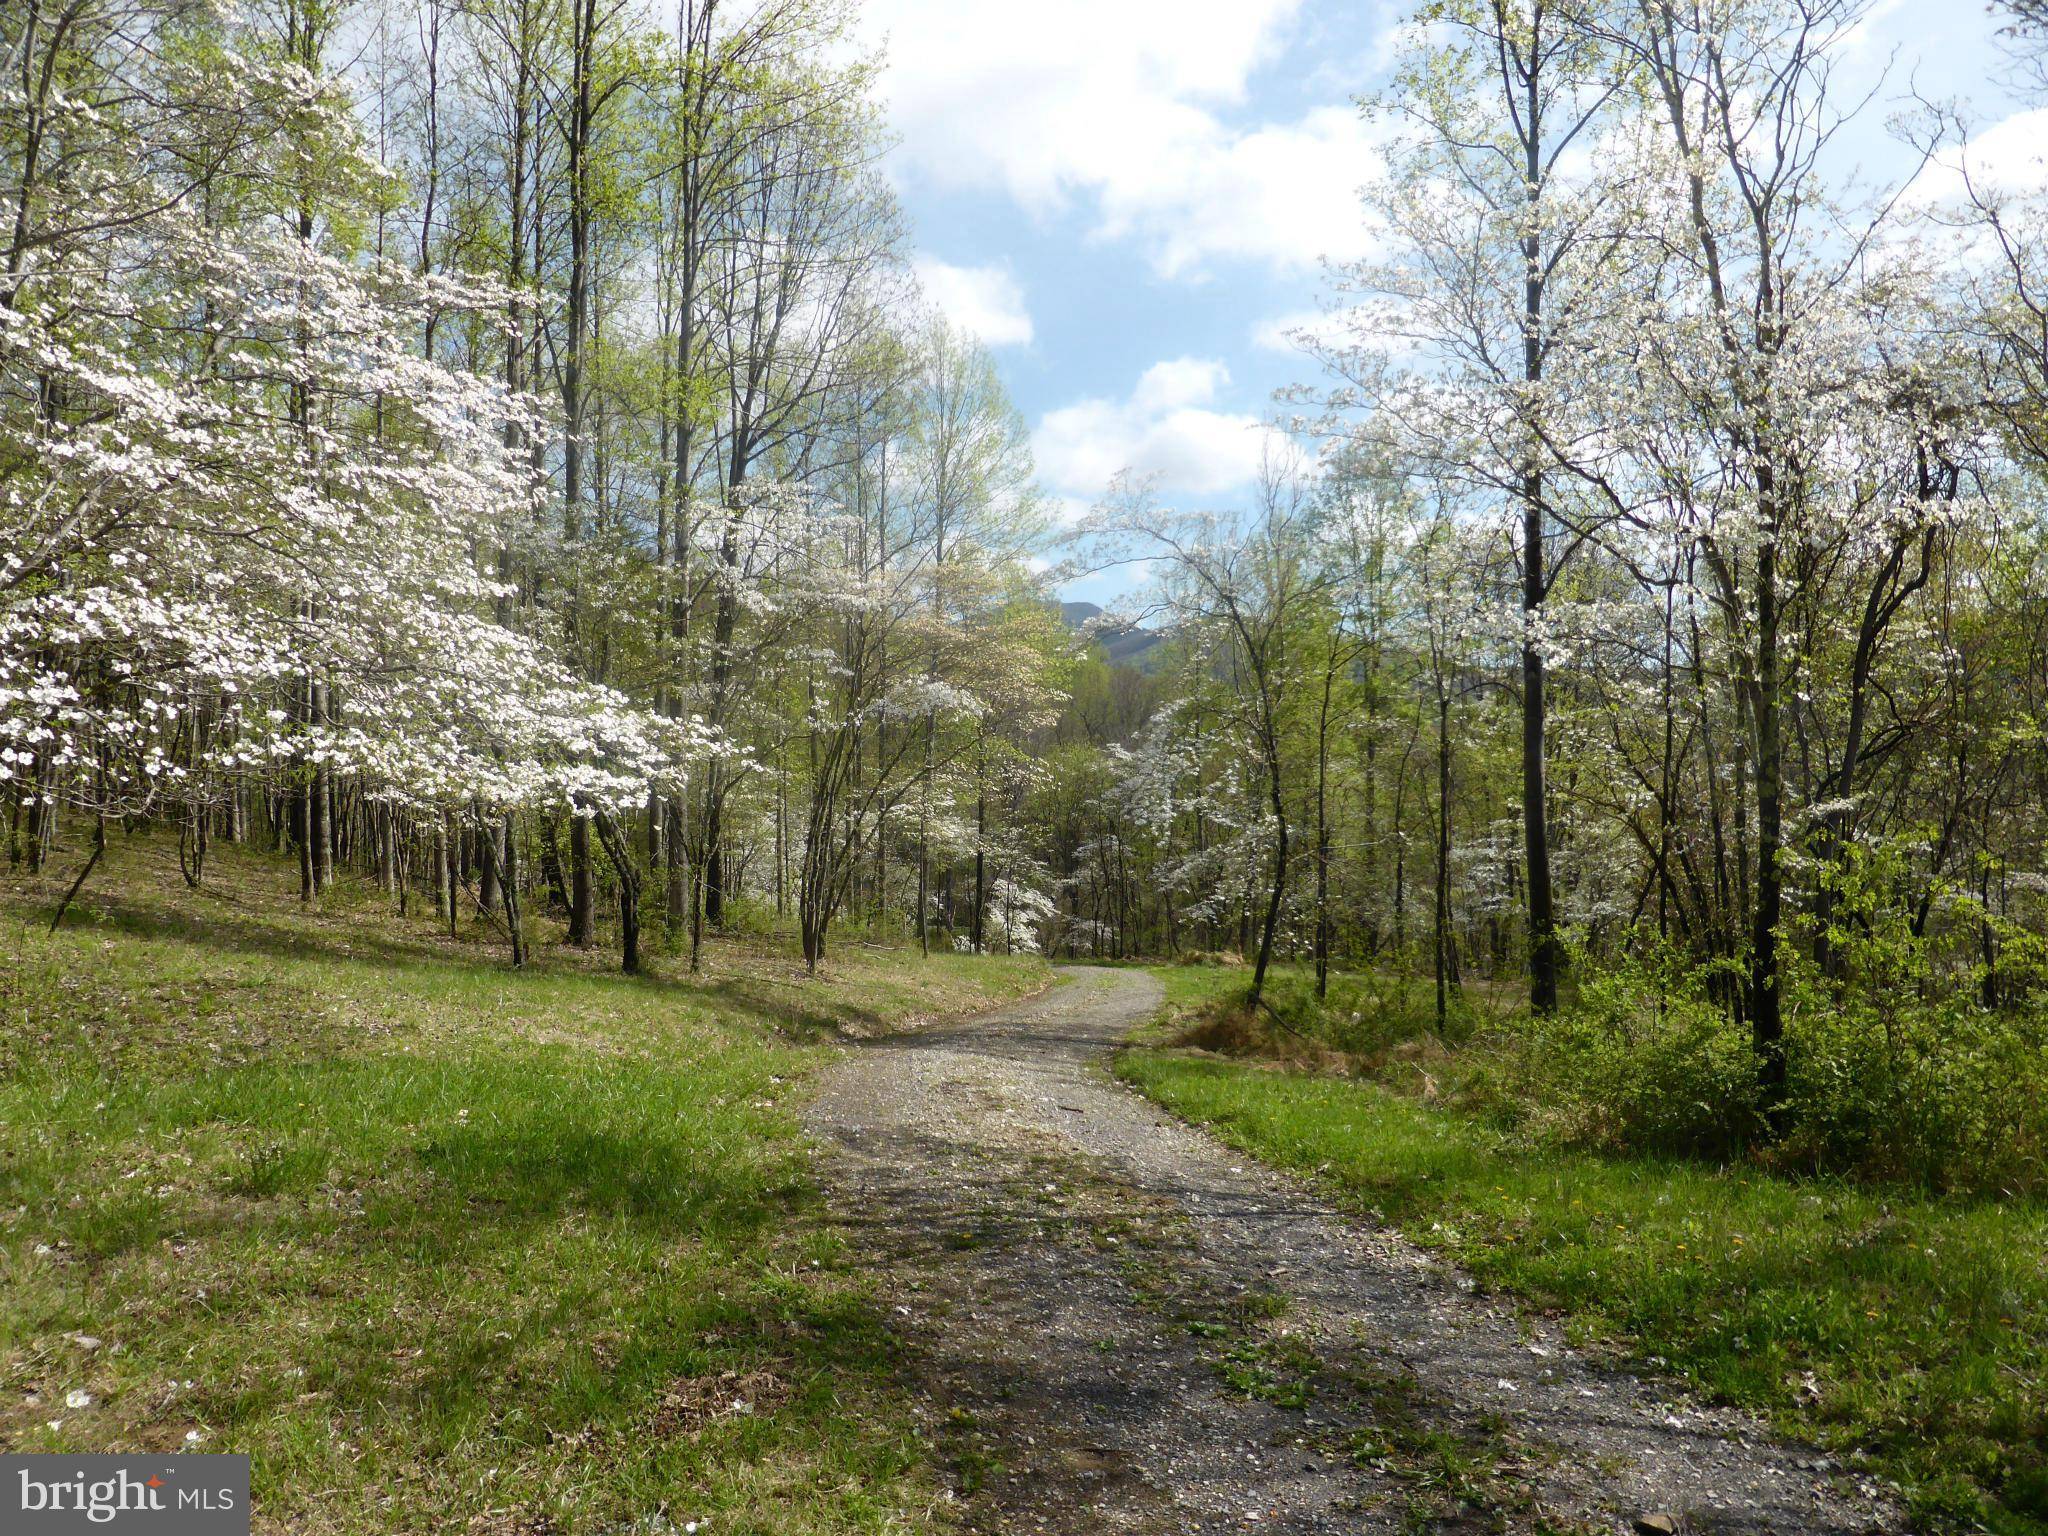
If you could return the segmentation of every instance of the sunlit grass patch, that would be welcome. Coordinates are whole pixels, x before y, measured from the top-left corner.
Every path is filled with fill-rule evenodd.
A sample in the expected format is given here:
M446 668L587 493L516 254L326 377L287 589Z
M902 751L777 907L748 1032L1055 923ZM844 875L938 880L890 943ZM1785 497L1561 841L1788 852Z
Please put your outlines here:
M768 942L711 950L706 975L691 979L667 956L649 978L620 978L595 957L543 946L529 972L511 973L485 931L448 939L427 920L399 921L377 891L342 891L306 915L280 866L228 852L210 867L218 887L195 895L164 882L159 850L117 841L104 882L47 938L47 889L12 891L0 937L0 1440L13 1450L206 1449L252 1453L259 1529L321 1532L606 1530L652 1514L777 1533L895 1530L922 1524L933 1481L894 1382L895 1357L865 1278L818 1211L791 1098L836 1031L973 1009L1039 984L1037 964L851 951L816 982Z

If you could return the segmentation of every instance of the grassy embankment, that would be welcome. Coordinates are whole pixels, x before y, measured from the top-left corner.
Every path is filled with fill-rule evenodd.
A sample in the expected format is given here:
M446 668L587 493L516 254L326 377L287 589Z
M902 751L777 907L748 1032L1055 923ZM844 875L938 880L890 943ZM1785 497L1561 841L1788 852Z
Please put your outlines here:
M1278 1011L1304 1034L1260 1024L1233 1007L1246 975L1224 967L1161 968L1169 992L1165 1015L1118 1063L1121 1075L1185 1118L1210 1124L1231 1145L1313 1176L1338 1200L1384 1219L1463 1265L1486 1286L1567 1316L1575 1336L1672 1370L1707 1394L1767 1413L1787 1433L1869 1453L1872 1465L1902 1484L1918 1525L1934 1530L2048 1531L2048 1210L2036 1199L1941 1198L1878 1183L1786 1177L1746 1160L1723 1164L1576 1150L1461 1100L1453 1084L1485 1067L1486 1035L1449 1050L1417 1035L1430 1000L1369 978L1339 978L1326 1009L1314 1010L1308 976L1284 973L1276 987Z
M662 958L638 981L550 944L518 975L487 928L450 940L393 916L382 896L341 887L316 915L300 911L292 869L219 849L203 894L183 890L170 849L121 837L56 936L42 933L65 875L0 888L0 1444L11 1451L207 1449L252 1453L259 1530L584 1532L710 1519L710 1531L802 1533L919 1529L936 1487L900 1397L878 1308L815 1205L787 1092L827 1056L831 1031L975 1009L1036 985L1038 964L844 949L813 982L780 946L714 946L701 979Z

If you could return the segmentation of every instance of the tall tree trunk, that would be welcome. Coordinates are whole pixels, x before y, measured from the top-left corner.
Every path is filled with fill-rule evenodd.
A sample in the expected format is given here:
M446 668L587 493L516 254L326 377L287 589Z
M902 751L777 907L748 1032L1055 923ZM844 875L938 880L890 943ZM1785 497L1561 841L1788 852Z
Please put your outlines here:
M1531 444L1521 483L1524 632L1521 654L1522 690L1521 778L1531 1006L1541 1015L1557 1008L1561 947L1556 936L1547 816L1546 757L1547 701L1545 666L1538 639L1548 584L1542 473ZM1524 125L1525 181L1531 206L1524 246L1523 378L1532 388L1542 380L1544 293L1542 238L1536 208L1544 183L1541 124L1542 98L1534 68L1527 76Z
M1774 1126L1783 1104L1787 1080L1777 946L1782 915L1782 708L1779 651L1779 602L1776 548L1767 538L1759 550L1755 600L1757 620L1757 674L1752 703L1757 811L1756 880L1747 999L1756 1056L1761 1107Z
M1434 931L1435 1020L1440 1038L1447 1030L1449 992L1455 984L1454 936L1451 927L1450 876L1451 828L1451 781L1449 716L1450 703L1448 694L1440 693L1438 701L1438 798Z
M1331 837L1328 815L1328 729L1335 668L1325 670L1322 706L1318 717L1317 740L1316 832L1316 872L1314 954L1316 973L1316 995L1319 1003L1327 999L1331 940L1331 922L1329 912L1329 874Z
M933 763L935 719L929 710L925 722L924 761L921 776L919 819L919 846L917 931L921 956L929 958L930 949L930 797Z
M572 571L583 534L582 517L585 408L584 362L589 330L589 258L591 205L589 177L597 17L596 0L576 0L572 41L572 95L567 148L570 251L565 342L561 378L565 441L564 452L565 531ZM577 947L588 947L594 939L593 871L588 816L578 815L571 821L571 893L568 942ZM580 598L572 589L567 620L572 642L580 637Z
M985 869L986 791L978 783L976 806L976 841L974 857L974 892L971 922L971 948L975 954L983 953L984 943Z
M1547 816L1546 754L1547 690L1544 659L1534 637L1543 601L1543 522L1538 487L1526 493L1524 528L1525 560L1524 603L1527 631L1522 649L1522 719L1521 766L1525 888L1529 930L1530 1006L1539 1013L1553 1013L1558 1005L1562 947L1556 933Z

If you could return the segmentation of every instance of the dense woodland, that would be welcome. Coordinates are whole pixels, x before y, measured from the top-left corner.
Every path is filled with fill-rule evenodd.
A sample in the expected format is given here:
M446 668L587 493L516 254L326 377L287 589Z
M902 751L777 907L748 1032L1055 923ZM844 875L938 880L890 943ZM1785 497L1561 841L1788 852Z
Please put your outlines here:
M1953 109L1837 88L1862 10L1851 0L1431 4L1416 16L1396 86L1360 106L1385 128L1388 170L1359 203L1383 254L1337 273L1250 505L1190 512L1122 479L1078 527L1059 527L1034 485L1027 430L987 353L921 301L881 161L888 133L843 0L683 0L676 15L606 0L17 0L0 11L0 182L8 207L0 301L0 751L11 860L83 883L108 839L158 828L197 884L222 840L292 852L309 903L340 877L380 883L397 911L496 933L517 965L531 942L696 956L721 931L788 932L814 968L841 933L910 946L1090 957L1241 955L1257 1005L1275 960L1311 962L1317 999L1341 976L1417 977L1445 1039L1520 998L1536 1055L1601 1104L1600 1133L1692 1148L1777 1139L1819 1162L2033 1183L2048 1164L2042 1073L2048 829L2048 214L2040 172L1984 174ZM1072 572L1139 562L1148 576L1130 611L1079 624L1055 596ZM1874 178L1842 142L1889 113L1896 165ZM2007 34L2016 79L2040 63L2041 18L2019 6Z

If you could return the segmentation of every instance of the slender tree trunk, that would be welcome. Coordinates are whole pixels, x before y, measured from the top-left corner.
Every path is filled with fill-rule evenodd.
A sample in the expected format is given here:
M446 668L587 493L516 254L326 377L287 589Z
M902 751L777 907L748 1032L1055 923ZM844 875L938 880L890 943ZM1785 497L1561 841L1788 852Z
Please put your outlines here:
M1271 879L1261 926L1250 1001L1255 1005L1261 1000L1273 952L1278 916L1284 897L1289 855L1289 833L1282 792L1282 777L1276 738L1269 722L1266 744L1266 771L1270 804L1275 820L1275 842Z
M1556 934L1547 817L1546 761L1547 691L1544 659L1532 634L1525 636L1521 657L1523 693L1521 763L1525 890L1529 928L1530 1005L1539 1013L1554 1013L1559 1001L1560 944ZM1540 488L1531 488L1525 502L1525 621L1532 630L1539 623L1543 595L1543 539Z
M510 941L512 966L516 969L523 969L527 958L518 885L516 830L513 815L507 812L499 826L487 840L493 846L494 856L491 863L502 872L503 911Z
M1757 619L1757 675L1752 706L1755 737L1757 833L1755 906L1751 938L1748 1000L1762 1108L1774 1123L1782 1107L1787 1083L1777 945L1782 915L1782 706L1779 670L1779 602L1775 546L1765 541L1759 552L1755 599Z
M667 829L664 839L665 915L670 934L669 943L675 943L675 933L683 927L687 915L686 870L683 819L683 802L679 796L665 798L664 807Z
M985 866L986 798L985 787L981 786L978 778L976 809L976 841L974 857L974 892L971 922L971 949L976 954L983 953L984 944Z
M1333 667L1325 670L1322 706L1318 717L1317 744L1316 828L1316 874L1314 952L1316 972L1316 995L1319 1003L1327 999L1331 938L1331 922L1329 912L1329 874L1331 838L1328 815L1328 728L1335 671Z
M933 765L933 741L935 721L928 710L925 726L924 761L921 776L919 818L919 855L917 909L917 932L921 956L928 958L930 951L930 796Z
M330 888L334 877L334 815L333 780L331 770L325 762L315 765L311 790L311 823L309 827L309 840L313 861L312 877L315 896ZM314 724L322 727L329 723L329 701L327 684L316 680L311 689Z
M640 873L633 860L630 842L609 812L597 811L593 816L578 816L578 821L592 823L613 866L619 887L621 970L628 975L638 974L641 969L639 941L639 901L641 882Z
M1660 703L1663 721L1658 804L1658 929L1660 941L1669 938L1668 902L1673 890L1670 869L1675 796L1675 715L1673 658L1676 569L1674 565L1672 582L1665 589L1660 679Z
M1450 877L1451 815L1450 699L1447 693L1440 693L1438 701L1438 796L1434 938L1434 963L1436 998L1436 1021L1439 1037L1447 1031L1449 991L1455 986L1455 939L1451 925Z
M433 834L432 845L433 875L435 883L435 913L437 922L446 920L448 916L448 853L445 832L437 825Z
M689 884L689 968L693 974L700 969L704 928L704 896L706 861L701 856L692 862Z
M443 891L445 912L450 938L457 937L460 908L460 826L455 809L447 808L443 811L442 843L446 854L442 873L445 882Z
M570 249L565 343L561 376L564 417L564 490L567 555L573 566L583 534L582 520L585 398L584 365L589 329L589 243L591 207L589 176L597 18L596 0L576 0L572 40L572 100L568 124L567 165ZM587 948L594 940L593 870L588 816L578 815L571 820L571 889L568 943ZM580 625L579 600L572 595L568 617L571 636L576 638Z
M1539 635L1548 582L1542 470L1532 462L1525 469L1521 483L1524 634L1521 653L1522 693L1521 777L1531 1005L1540 1015L1554 1012L1558 1003L1560 947L1555 931L1547 813L1546 759L1547 683ZM1535 213L1544 178L1538 81L1532 69L1526 83L1525 174L1530 206L1529 229L1523 240L1525 263L1523 345L1524 381L1533 387L1542 379L1544 291L1541 232Z
M313 822L312 808L313 788L310 770L302 767L298 782L292 790L289 817L289 833L298 853L301 902L310 904L316 896L315 861L312 842Z
M478 906L484 914L494 913L499 905L499 837L490 820L485 817L482 807L478 805L477 814L479 831Z

